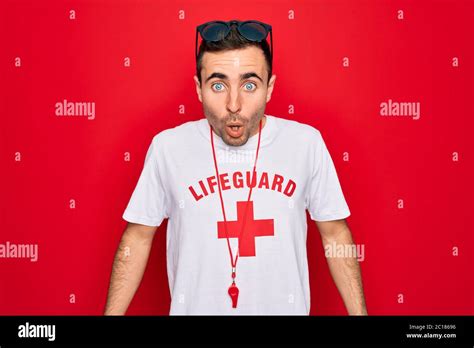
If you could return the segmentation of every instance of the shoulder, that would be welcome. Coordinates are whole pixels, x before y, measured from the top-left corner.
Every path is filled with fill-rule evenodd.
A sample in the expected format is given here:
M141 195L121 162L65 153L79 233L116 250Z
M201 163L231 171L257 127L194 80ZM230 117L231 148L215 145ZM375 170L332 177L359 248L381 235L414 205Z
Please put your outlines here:
M285 133L287 137L312 145L320 143L322 140L322 136L320 131L315 127L311 125L301 122L295 120L291 120L273 116L277 125L279 129Z
M176 145L178 145L186 139L193 135L196 131L196 124L201 121L199 120L195 121L189 121L177 126L171 128L165 129L154 135L152 140L152 144L161 148Z

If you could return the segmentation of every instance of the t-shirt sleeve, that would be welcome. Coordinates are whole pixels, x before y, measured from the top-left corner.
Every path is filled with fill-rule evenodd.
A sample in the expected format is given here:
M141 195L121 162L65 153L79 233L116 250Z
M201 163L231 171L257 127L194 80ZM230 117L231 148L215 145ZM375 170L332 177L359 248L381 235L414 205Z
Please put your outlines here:
M315 129L316 133L315 137L311 143L313 146L311 153L312 158L309 162L314 164L309 182L309 187L306 198L307 200L307 208L313 221L328 221L346 218L350 215L350 211L344 197L334 164L322 136L319 131Z
M145 159L143 168L138 181L122 217L125 221L151 226L158 226L162 223L163 219L167 217L166 208L166 197L164 188L164 184L162 180L161 171L159 158L163 155L160 147L160 143L155 135L148 149Z

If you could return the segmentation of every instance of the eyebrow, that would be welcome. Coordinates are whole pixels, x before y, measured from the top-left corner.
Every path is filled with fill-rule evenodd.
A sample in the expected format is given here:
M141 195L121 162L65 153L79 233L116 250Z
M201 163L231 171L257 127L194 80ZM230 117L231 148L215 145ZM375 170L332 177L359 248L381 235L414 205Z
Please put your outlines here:
M217 78L225 80L229 80L228 76L222 73L217 72L213 72L206 80L206 83L213 78ZM262 77L261 79L260 76L254 72L246 72L248 73L240 74L240 79L243 80L253 77L257 78L263 83Z

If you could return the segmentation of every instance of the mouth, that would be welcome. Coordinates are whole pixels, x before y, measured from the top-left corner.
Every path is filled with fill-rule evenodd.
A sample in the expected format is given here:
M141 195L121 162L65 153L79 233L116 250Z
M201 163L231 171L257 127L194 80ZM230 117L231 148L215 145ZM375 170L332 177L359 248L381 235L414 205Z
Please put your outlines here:
M243 125L239 124L230 124L225 126L226 130L226 131L229 136L234 138L238 138L242 136L244 128Z

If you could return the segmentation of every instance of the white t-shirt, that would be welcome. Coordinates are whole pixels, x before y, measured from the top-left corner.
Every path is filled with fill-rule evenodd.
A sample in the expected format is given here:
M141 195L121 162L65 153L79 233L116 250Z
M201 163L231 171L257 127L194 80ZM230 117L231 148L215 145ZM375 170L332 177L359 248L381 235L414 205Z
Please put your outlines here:
M250 190L249 185L254 185L245 225L246 229L242 233L236 276L239 293L237 308L233 308L228 289L232 282L230 257L223 223L224 219L220 201L210 138L210 127L206 118L189 122L160 132L154 137L148 150L140 177L123 216L126 221L157 227L168 217L166 245L167 253L167 268L171 298L170 315L229 315L234 314L255 315L308 315L310 310L310 294L306 245L307 231L306 208L314 221L326 221L347 218L350 214L332 160L320 133L315 127L298 122L268 115L262 130L260 148L257 161L255 182L250 180L258 141L258 132L242 146L230 146L214 133L214 141L231 248L235 259L239 240L235 234L240 232L243 216L242 212Z

